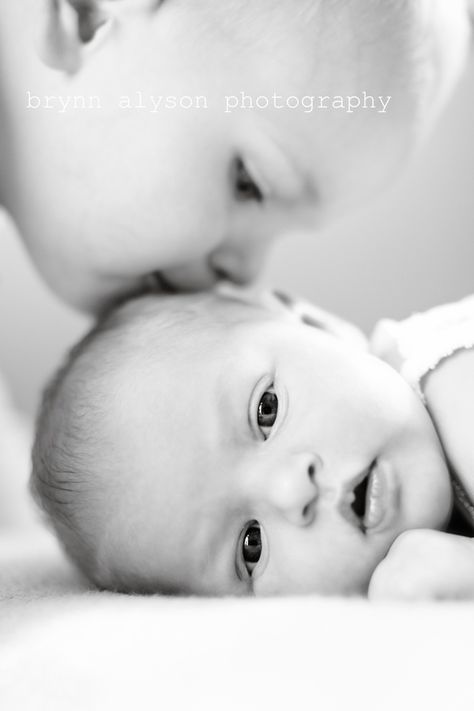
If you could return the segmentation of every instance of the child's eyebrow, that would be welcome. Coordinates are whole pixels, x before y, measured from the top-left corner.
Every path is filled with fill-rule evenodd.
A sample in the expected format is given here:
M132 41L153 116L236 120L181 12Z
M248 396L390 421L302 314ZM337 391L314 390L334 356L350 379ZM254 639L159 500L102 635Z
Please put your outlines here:
M317 196L318 192L314 184L313 178L306 172L291 147L282 139L266 136L266 140L262 141L261 148L256 154L259 158L258 163L264 178L275 192L283 198L289 200L301 199L305 196Z

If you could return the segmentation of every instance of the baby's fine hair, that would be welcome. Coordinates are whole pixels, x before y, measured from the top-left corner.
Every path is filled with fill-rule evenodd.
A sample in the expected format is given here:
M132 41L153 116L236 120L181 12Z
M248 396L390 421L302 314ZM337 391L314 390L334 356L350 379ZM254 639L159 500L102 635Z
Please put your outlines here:
M154 313L154 327L167 331L178 326L186 317L188 304L181 303L180 314L172 298L164 297L161 318L156 315L156 297L141 297L104 314L90 332L70 351L62 365L45 390L37 421L32 460L31 490L36 501L46 514L66 551L84 573L95 582L100 584L97 562L97 545L96 534L101 522L96 519L95 502L105 495L102 484L104 477L113 475L113 461L102 455L101 423L107 415L107 405L113 395L108 389L109 377L124 359L133 358L133 350L140 347L141 327L149 317L148 299L153 299Z
M127 589L123 581L115 581L109 570L105 572L100 560L100 542L106 522L114 480L115 454L106 440L104 424L107 420L111 399L117 396L112 383L114 372L135 358L146 359L148 338L159 339L159 346L165 362L177 351L197 349L195 333L209 333L211 339L220 337L227 323L245 320L246 308L241 305L233 313L211 294L163 296L146 295L132 300L105 314L88 334L71 350L45 390L39 412L33 449L30 488L34 498L52 525L66 552L87 577L100 587Z

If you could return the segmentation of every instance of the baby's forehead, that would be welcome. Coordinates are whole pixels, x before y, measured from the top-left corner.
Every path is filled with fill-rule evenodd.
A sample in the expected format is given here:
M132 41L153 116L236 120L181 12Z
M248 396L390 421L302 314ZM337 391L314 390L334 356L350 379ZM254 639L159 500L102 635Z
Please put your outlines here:
M218 286L212 291L206 293L165 295L155 294L130 301L118 310L117 317L119 327L124 333L129 332L133 341L135 333L155 332L153 333L168 332L171 338L186 335L196 329L197 334L212 330L228 329L234 325L259 320L271 319L283 314L282 300L272 292L253 289L242 289L226 283Z
M269 292L242 290L230 286L222 291L205 294L166 296L149 296L127 304L117 315L118 325L111 354L106 352L111 346L106 342L95 358L115 362L117 367L105 367L104 382L119 410L121 398L140 402L146 392L148 400L152 395L151 384L155 393L160 393L160 407L173 405L168 396L191 383L194 392L198 392L199 378L197 372L206 380L219 377L220 372L233 360L239 358L239 353L246 352L256 332L268 325L278 326L288 321L293 322L293 314L286 304Z
M123 324L119 330L118 341L122 330L126 344L120 360L125 371L135 363L140 369L142 360L156 357L158 363L166 367L190 358L197 362L201 359L211 362L227 351L238 350L248 339L254 340L255 331L270 326L279 333L280 341L286 332L291 339L294 327L322 331L362 351L367 349L367 339L356 326L314 304L280 290L270 291L252 287L242 288L226 283L205 294L176 295L164 297L157 295L141 298L127 305L119 317ZM287 332L286 326L292 326L291 332ZM130 353L136 357L129 358Z

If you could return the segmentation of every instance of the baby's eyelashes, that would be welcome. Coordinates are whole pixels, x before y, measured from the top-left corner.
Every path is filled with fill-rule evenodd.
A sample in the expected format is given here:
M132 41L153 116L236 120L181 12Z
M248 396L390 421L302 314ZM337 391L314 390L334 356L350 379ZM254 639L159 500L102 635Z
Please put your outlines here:
M248 407L248 422L254 438L264 444L271 437L273 428L277 425L277 422L280 418L280 403L272 377L267 374L257 382L250 396Z
M258 428L265 440L270 436L272 427L273 427L276 421L278 413L278 398L272 386L263 393L258 405L257 420L257 424Z
M266 566L266 562L268 551L268 547L265 541L265 535L261 525L257 520L250 520L245 524L240 533L237 544L236 555L236 568L237 574L240 579L249 583L253 583L254 573L258 571L258 578Z
M260 526L257 521L252 521L244 531L244 536L242 542L242 556L247 572L251 576L254 569L261 557L262 551L262 542Z

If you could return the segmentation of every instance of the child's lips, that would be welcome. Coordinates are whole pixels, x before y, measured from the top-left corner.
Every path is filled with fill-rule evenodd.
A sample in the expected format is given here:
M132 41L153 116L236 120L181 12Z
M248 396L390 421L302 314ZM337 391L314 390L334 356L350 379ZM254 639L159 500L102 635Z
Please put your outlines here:
M399 487L394 472L387 462L377 459L351 483L351 487L342 501L340 509L345 519L354 525L365 534L370 535L378 533L387 528L392 522L399 510Z

